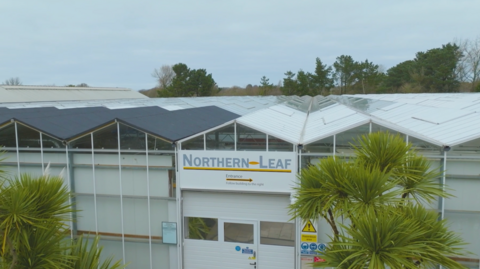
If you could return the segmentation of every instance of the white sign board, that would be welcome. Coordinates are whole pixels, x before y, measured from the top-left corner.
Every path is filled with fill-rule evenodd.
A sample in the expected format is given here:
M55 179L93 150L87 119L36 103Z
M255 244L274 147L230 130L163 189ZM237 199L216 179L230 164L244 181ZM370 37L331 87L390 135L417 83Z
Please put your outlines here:
M173 222L162 222L162 242L165 244L177 244L177 223Z
M296 154L293 152L262 152L240 151L202 151L180 150L178 156L180 180L180 187L183 189L198 189L223 190L273 192L291 192L296 178Z

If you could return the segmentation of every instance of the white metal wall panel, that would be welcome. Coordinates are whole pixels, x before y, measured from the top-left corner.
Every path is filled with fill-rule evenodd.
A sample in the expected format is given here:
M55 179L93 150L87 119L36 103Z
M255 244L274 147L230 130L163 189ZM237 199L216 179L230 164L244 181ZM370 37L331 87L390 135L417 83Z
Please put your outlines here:
M222 255L223 249L222 245L216 241L190 240L185 240L184 249L184 269L229 269L224 266L225 262ZM236 269L235 267L230 269Z
M184 216L199 217L222 218L269 221L276 222L287 222L291 218L288 214L289 196L283 195L254 194L236 193L232 193L192 192L185 191L183 195L184 203Z
M222 219L240 219L258 221L287 222L290 218L288 214L289 196L285 195L252 194L240 193L226 193L196 192L186 191L183 193L184 209L184 216L217 218ZM224 247L225 243L215 241L193 240L185 239L184 246L184 261L185 269L238 269L238 267L227 267L226 264L232 264L232 260L225 260L227 255L220 255L225 252ZM258 264L257 269L289 269L294 268L294 247L287 247L263 245L259 245L257 259Z
M287 268L291 269L295 268L295 247L290 247L266 245L261 245L260 243L259 248L259 255L258 262L259 266L256 267L259 269L274 269Z
M452 190L448 191L455 196L450 198L446 199L445 204L445 210L473 211L480 212L480 203L478 202L478 198L480 187L480 179L447 179L446 183L448 188Z

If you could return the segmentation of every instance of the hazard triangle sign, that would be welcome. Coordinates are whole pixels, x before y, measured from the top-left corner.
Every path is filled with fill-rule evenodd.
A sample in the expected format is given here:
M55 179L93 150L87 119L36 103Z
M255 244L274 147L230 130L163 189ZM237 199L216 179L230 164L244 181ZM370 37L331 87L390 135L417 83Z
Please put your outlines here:
M302 232L310 232L315 233L316 231L316 230L314 226L310 220L308 220L304 227L303 226Z

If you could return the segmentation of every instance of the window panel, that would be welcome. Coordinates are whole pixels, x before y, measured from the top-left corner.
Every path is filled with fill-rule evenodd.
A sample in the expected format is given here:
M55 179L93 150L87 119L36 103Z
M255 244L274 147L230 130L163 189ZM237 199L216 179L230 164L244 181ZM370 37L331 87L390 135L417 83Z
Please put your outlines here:
M146 147L145 142L145 133L138 130L122 124L120 124L120 146L122 150L136 149L139 150L145 150Z
M40 133L36 131L21 124L17 124L18 138L18 144L20 148L39 148L41 147L40 140Z
M428 142L421 140L411 136L410 137L409 135L408 140L417 151L422 154L442 155L443 155L443 148L437 145L432 144Z
M206 134L206 146L207 150L234 150L235 144L234 146L235 140L235 128L233 124L217 129Z
M97 131L93 133L94 143L94 148L97 149L118 149L117 124L113 124L109 126Z
M250 150L261 151L266 151L266 134L263 133L248 127L237 124L237 150L242 151Z
M372 133L375 132L387 132L387 131L391 134L397 135L398 134L402 136L405 140L405 134L399 132L385 127L377 124L372 123Z
M270 135L268 137L268 151L285 151L289 152L293 151L293 144L290 143L283 140Z
M306 145L305 144L302 152L307 153L333 153L334 143L333 135L329 137L325 138L315 142Z
M260 221L260 244L270 245L287 246L295 246L295 225L292 223L272 222Z
M87 135L82 137L75 140L69 142L69 144L72 149L90 149L92 148L91 139L91 134L89 134Z
M16 148L15 130L15 126L14 124L10 124L0 129L0 147L11 147Z
M181 143L181 149L184 150L204 150L204 135L201 135L188 140Z
M172 143L168 142L158 138L148 135L148 149L149 151L162 150L169 150L173 151L173 147Z
M369 124L366 124L346 131L338 134L336 134L335 144L336 142L336 152L341 154L344 153L348 154L349 153L353 153L353 148L351 144L355 144L355 140L356 141L363 135L365 135L369 133L370 128Z
M53 149L53 148L57 149L61 149L65 147L63 144L63 142L57 139L43 133L42 136L42 143L43 149Z
M254 224L236 223L225 222L224 225L224 242L235 242L240 243L253 244L254 242Z
M218 219L209 218L191 217L185 217L185 238L188 239L206 240L211 241L218 241Z

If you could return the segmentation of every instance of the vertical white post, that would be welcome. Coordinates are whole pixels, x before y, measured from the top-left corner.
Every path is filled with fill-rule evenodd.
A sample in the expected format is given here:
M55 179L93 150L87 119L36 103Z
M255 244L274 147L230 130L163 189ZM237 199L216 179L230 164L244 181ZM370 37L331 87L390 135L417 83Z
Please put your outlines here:
M180 190L181 182L180 184L181 177L179 173L178 174L178 170L181 165L179 162L177 157L178 155L177 147L175 147L175 157L176 163L175 161L176 182L177 186L176 187L177 220L177 259L178 265L177 263L178 268L183 268L183 235L184 225L182 213L182 205L181 188Z
M267 133L266 135L266 149L267 153L269 150L268 143L269 139L269 135Z
M234 150L237 151L237 127L236 129L237 125L235 121L234 124Z
M123 256L122 259L122 263L125 264L126 255L125 254L125 243L124 226L123 205L123 196L122 179L121 158L121 147L120 138L121 140L120 133L120 126L118 122L116 122L117 130L118 157L119 173L119 186L120 196L121 216L121 223L122 243L122 252Z
M296 241L295 248L295 269L301 269L301 255L300 250L301 250L300 246L301 242L301 228L302 223L300 218L298 216L295 220L295 243ZM302 160L302 151L297 148L298 158L298 169L297 167L298 174L301 174ZM298 176L297 178L296 176L295 181L298 185L299 181ZM293 199L291 197L291 203L294 203Z
M65 147L66 151L66 168L68 172L67 173L67 185L69 193L70 193L69 200L70 205L72 205L72 192L70 172L70 162L68 146L66 143ZM73 212L70 212L70 222L69 220L71 239L75 238L74 237L73 230Z
M17 163L18 177L20 177L20 168L19 151L18 134L17 122L14 122L16 143L16 147Z
M336 154L336 135L333 135L333 156L337 155Z
M147 198L148 218L148 225L149 245L149 249L150 265L150 269L153 269L152 248L152 244L151 223L151 214L150 193L150 187L149 166L149 157L148 152L149 154L148 145L148 136L146 132L145 134L145 141L146 147L145 145L146 155L146 166L147 186Z
M98 234L98 222L97 203L96 183L95 163L94 152L94 144L93 133L90 133L91 143L91 149L92 169L92 178L93 188L94 204L94 208L95 232L97 236Z
M42 132L40 132L40 141L41 157L42 173L45 171L44 162L44 158L43 145L43 141Z
M442 173L442 187L444 193L446 190L446 173L447 155L447 151L444 150ZM441 200L441 219L443 220L445 217L445 198L442 197Z

